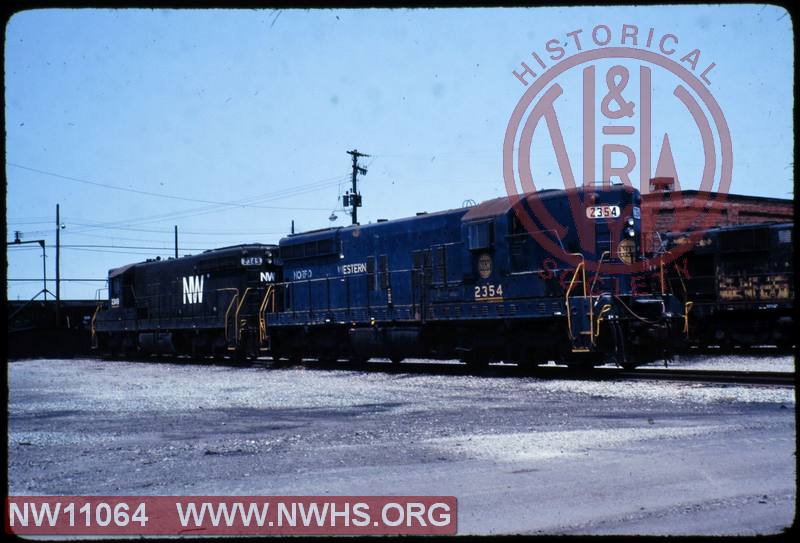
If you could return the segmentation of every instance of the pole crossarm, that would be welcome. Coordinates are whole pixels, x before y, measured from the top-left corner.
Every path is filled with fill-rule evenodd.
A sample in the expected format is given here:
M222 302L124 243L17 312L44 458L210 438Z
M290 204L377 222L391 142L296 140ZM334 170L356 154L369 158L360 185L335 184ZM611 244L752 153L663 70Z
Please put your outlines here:
M357 226L358 222L357 213L358 207L362 206L361 198L357 188L357 177L359 173L365 176L367 172L366 168L360 167L358 164L358 158L363 157L369 157L370 155L364 153L360 153L357 149L350 151L346 152L352 156L352 193L349 199L352 209L351 215L352 217L352 224Z

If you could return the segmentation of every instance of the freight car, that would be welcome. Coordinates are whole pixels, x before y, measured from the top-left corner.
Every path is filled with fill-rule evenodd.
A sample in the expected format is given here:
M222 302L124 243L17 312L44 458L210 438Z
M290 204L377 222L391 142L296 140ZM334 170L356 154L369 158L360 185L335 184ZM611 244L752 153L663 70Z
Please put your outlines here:
M788 350L794 342L793 329L793 302L794 296L792 240L793 223L772 223L714 228L703 232L697 239L694 246L670 267L670 285L673 292L686 296L692 303L688 344L702 347L717 346L727 349L760 345L774 345ZM687 234L670 234L665 237L665 249L674 250L691 240Z
M206 251L197 255L165 260L153 259L110 270L108 276L108 300L98 305L92 321L93 347L101 352L120 355L151 354L189 354L197 356L229 356L235 358L253 358L267 351L269 346L265 314L276 302L274 285L281 279L275 245L247 244Z
M631 274L619 270L640 260L640 193L622 185L599 190L588 188L540 191L515 200L506 196L474 206L365 225L323 229L285 237L278 242L284 275L281 303L275 313L267 315L274 357L296 359L305 358L365 360L372 357L386 357L397 363L406 358L458 359L475 365L495 360L534 364L554 359L572 366L594 365L613 360L627 368L664 356L685 325L683 307L676 297L659 293L633 293ZM560 224L560 232L541 223L542 207ZM547 239L562 252L546 251ZM591 232L581 240L578 231Z

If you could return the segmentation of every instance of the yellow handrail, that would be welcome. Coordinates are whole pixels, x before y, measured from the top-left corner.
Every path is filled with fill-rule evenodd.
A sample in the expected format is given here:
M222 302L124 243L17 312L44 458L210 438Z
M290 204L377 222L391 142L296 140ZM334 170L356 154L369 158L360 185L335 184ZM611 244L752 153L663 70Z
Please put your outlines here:
M242 295L240 300L237 306L235 314L235 335L237 340L242 338L240 338L239 317L240 311L245 301L246 297L251 289L251 287L247 287Z
M102 302L97 304L97 306L92 316L91 323L91 344L93 348L97 348L96 335L96 317L103 304Z
M571 328L571 311L569 301L569 296L573 287L579 271L582 271L582 280L583 296L586 297L586 291L585 270L583 254L577 253L571 253L572 255L580 258L580 261L576 267L565 295L565 301L567 314L568 328L568 332L570 339L574 339ZM591 302L590 304L590 313L591 311ZM590 325L591 323L591 315L590 317Z
M274 312L274 305L275 301L274 296L274 285L268 285L265 295L259 307L259 338L262 343L266 338L266 322L265 313L266 307L270 300L272 301L272 308Z
M689 312L693 305L693 301L688 301L685 303L684 316L684 326L683 331L688 337L689 329Z
M597 265L597 269L592 284L589 289L590 317L590 336L591 342L594 346L596 343L596 334L593 333L594 328L593 319L593 304L592 293L594 292L594 288L600 272L600 268L606 256L610 256L610 251L603 251ZM601 311L601 315L598 316L598 320L602 315L602 309ZM599 319L598 321L598 331L599 329Z
M594 337L595 339L599 337L600 331L600 324L605 313L609 312L613 307L609 304L605 304L601 309L596 322L597 328Z
M232 307L238 298L239 294L239 288L222 288L218 291L234 291L235 293L230 302L226 310L224 323L225 339L227 344L229 338L228 329L228 321L229 313ZM238 328L237 324L238 323L234 322L234 332Z
M666 282L664 273L664 256L671 257L670 261L674 261L674 258L671 251L664 251L659 257L659 275L661 291L662 296L666 294ZM678 274L679 281L680 279L682 284L683 282L679 272ZM677 265L673 262L673 263L677 271ZM685 292L685 285L684 290Z
M689 312L693 305L692 301L687 300L684 304L684 324L683 331L688 337L689 331L689 324L688 320ZM676 274L680 282L682 289L684 293L685 297L684 299L688 298L688 291L687 289L681 273L676 263L674 261L673 264L677 273Z

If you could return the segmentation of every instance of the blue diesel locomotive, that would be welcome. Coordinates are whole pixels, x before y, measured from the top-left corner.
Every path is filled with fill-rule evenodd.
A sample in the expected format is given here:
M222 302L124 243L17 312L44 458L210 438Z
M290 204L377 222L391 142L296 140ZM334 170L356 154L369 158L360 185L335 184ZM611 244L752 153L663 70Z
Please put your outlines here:
M594 365L610 361L629 367L666 356L688 326L682 301L660 289L648 289L632 272L645 267L640 240L640 193L622 185L601 189L545 190L515 198L500 198L470 207L363 225L325 229L287 236L277 246L258 244L233 246L181 258L138 263L109 271L109 299L99 305L92 322L94 346L101 352L128 355L137 353L252 358L268 354L277 359L365 360L381 356L399 362L406 358L458 359L473 364L502 361L537 364L553 359L569 365Z
M612 360L627 368L665 356L686 327L686 316L682 302L667 292L644 292L632 271L643 266L640 239L639 191L621 185L599 190L587 188L542 191L516 198L503 197L470 207L369 224L325 229L287 236L278 242L284 280L279 286L281 303L267 318L273 357L365 360L372 357L386 357L397 363L406 358L459 359L476 365L499 360L534 364L553 359L569 365L596 365Z

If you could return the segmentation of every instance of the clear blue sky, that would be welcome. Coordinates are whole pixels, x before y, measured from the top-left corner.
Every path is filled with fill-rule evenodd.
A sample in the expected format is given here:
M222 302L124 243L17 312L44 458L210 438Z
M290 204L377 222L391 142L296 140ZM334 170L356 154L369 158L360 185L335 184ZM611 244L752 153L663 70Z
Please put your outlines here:
M623 22L679 36L681 54L699 47L702 65L715 61L711 89L727 118L734 147L733 193L792 198L793 102L793 42L791 17L781 8L763 5L521 9L202 11L160 10L36 10L16 14L6 27L6 156L8 237L19 229L27 240L46 238L48 277L54 277L55 205L62 204L62 278L103 278L109 268L159 255L173 254L173 225L179 225L181 254L242 242L277 242L295 218L297 230L347 224L350 218L338 210L335 224L327 220L349 180L349 150L355 147L374 156L364 160L362 222L460 206L466 198L478 201L506 194L502 179L502 143L509 117L524 89L511 72L554 37L567 41L566 33L581 27L587 37L596 24L607 24L618 38ZM695 135L670 127L670 137L684 188L698 187L693 172L702 159ZM16 247L7 250L9 278L41 278L41 250ZM101 283L63 283L63 298L92 298ZM41 289L41 283L8 283L9 299L27 299ZM567 114L559 120L568 141L580 136L580 116ZM90 184L86 181L161 195L126 192ZM560 186L560 178L547 174L542 186ZM216 205L230 200L250 205Z

